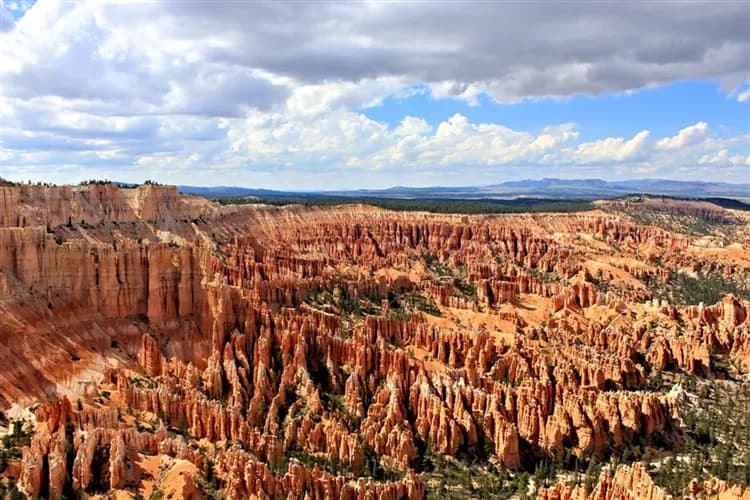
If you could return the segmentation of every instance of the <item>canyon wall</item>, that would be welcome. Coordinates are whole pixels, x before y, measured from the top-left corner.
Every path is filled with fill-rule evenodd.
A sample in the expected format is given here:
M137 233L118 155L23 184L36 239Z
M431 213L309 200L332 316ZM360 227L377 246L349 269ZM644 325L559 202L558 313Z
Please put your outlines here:
M62 187L0 187L0 406L34 405L37 423L31 443L23 452L19 485L28 495L93 494L113 490L170 487L169 473L191 466L196 478L179 485L185 496L215 488L229 497L422 498L429 486L423 462L430 454L487 461L516 473L569 456L604 459L632 448L681 447L680 395L652 388L652 379L661 372L716 376L715 356L725 356L742 369L750 368L750 302L728 295L714 304L687 306L658 301L646 284L664 275L664 261L727 272L743 270L743 259L727 252L720 258L692 253L692 238L653 226L643 226L600 212L563 215L465 216L390 212L365 206L319 208L216 205L158 185L124 190L112 186ZM596 498L662 498L645 471L634 467L619 469L594 489ZM580 488L553 487L540 491L544 498L587 498ZM146 464L164 462L159 481L146 481Z

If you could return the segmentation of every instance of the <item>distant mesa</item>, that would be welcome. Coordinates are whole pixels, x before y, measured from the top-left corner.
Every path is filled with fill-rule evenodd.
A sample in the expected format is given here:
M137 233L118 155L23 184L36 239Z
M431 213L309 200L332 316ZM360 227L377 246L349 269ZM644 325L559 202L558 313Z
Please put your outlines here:
M440 199L460 198L465 199L531 197L566 198L587 199L614 198L635 193L644 194L696 198L713 197L750 198L750 184L734 184L715 182L681 181L654 179L643 179L623 181L606 181L598 179L581 179L575 180L546 178L539 180L510 181L494 185L461 187L427 187L413 188L400 186L379 190L373 189L314 191L303 192L297 191L284 191L221 186L213 187L180 186L180 190L185 193L212 197L235 196L263 196L276 195L293 196L318 195L352 197Z

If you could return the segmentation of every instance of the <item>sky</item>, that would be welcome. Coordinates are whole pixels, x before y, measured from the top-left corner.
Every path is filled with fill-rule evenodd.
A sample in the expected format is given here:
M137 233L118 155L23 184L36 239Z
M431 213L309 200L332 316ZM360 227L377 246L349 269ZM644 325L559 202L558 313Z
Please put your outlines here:
M327 2L314 0L289 2L184 0L129 2L0 0L0 178L72 184L90 178L135 182L151 179L170 184L242 186L295 190L382 188L393 186L478 185L541 177L621 179L648 178L750 182L750 11L747 1L556 2L472 1Z

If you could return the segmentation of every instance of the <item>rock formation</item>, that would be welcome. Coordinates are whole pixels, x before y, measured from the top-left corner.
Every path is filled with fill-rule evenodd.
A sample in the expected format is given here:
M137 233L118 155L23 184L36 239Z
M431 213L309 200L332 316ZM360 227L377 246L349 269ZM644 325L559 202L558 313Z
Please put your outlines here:
M328 208L221 206L158 185L124 190L112 186L66 187L0 187L0 406L35 405L36 423L30 444L23 450L18 485L27 495L44 497L167 489L177 496L198 498L214 490L230 498L423 498L429 485L425 460L434 454L487 463L518 473L549 461L603 459L636 448L681 446L680 399L672 392L652 390L656 373L715 375L715 356L724 356L741 369L750 370L750 302L729 294L714 304L685 306L656 300L648 284L664 277L663 269L642 256L654 254L683 268L750 270L742 252L707 256L693 249L691 237L599 211L568 215L457 216L391 212L359 205ZM603 477L590 495L599 498L664 498L644 468L636 464ZM558 485L539 490L542 498L588 498L583 488ZM715 483L710 491L734 491L733 486Z

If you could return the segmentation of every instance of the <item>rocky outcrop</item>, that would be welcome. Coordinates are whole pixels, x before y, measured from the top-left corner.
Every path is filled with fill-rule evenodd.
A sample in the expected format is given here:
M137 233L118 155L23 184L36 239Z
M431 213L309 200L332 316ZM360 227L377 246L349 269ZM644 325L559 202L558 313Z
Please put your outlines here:
M200 464L202 460L198 453L188 447L182 438L170 438L163 426L152 433L139 432L134 429L113 429L85 425L81 427L72 425L58 429L55 433L42 432L35 435L30 447L24 450L21 474L19 482L22 491L31 497L37 497L43 492L48 492L50 499L66 494L67 488L74 492L98 493L133 485L136 471L132 468L132 453L141 453L149 455L165 454Z
M541 489L537 498L547 500L577 500L596 499L619 500L665 500L669 497L664 490L655 485L645 469L639 462L631 466L619 466L612 476L607 472L602 473L599 481L588 495L583 486L565 486L559 483L550 489Z
M141 345L139 353L139 362L144 371L148 376L152 377L161 375L162 371L162 356L160 349L156 340L148 334L143 334L141 341Z
M60 186L45 186L19 185L11 187L0 187L0 227L31 227L40 225L50 227L79 224L93 226L103 222L129 223L147 220L156 221L165 219L196 218L212 214L218 210L203 198L180 195L176 186L146 185L130 189L121 189L114 185Z
M656 485L642 464L636 463L631 466L620 465L613 474L608 471L603 472L593 490L587 494L585 488L581 485L572 486L559 483L549 488L541 488L538 495L539 500L579 500L596 499L619 500L666 500L673 497L663 489ZM733 499L745 499L750 498L750 489L739 486L732 486L723 481L713 478L701 484L694 478L685 489L685 498L707 498L728 500Z
M739 366L750 366L750 303L729 295L714 305L679 306L655 300L645 284L666 271L643 256L658 256L666 265L705 270L712 259L695 252L689 237L598 212L568 215L460 216L391 212L363 206L324 208L246 206L222 207L157 186L122 191L109 185L76 188L0 187L0 363L0 404L34 403L37 422L31 445L22 453L20 485L28 495L93 494L138 487L144 482L137 461L165 461L155 485L174 484L173 495L200 497L200 488L215 488L228 497L423 498L426 486L416 471L427 453L489 461L516 472L573 455L604 458L636 446L678 447L681 435L678 403L674 394L648 390L657 373L683 371L703 377L716 368L716 356L727 356ZM636 465L602 477L593 494L598 498L661 498L644 470ZM585 498L582 488L557 486L542 491L546 498ZM716 269L742 270L742 258L727 252Z
M287 470L282 477L275 476L266 464L258 462L254 457L234 447L218 457L217 464L217 473L228 485L228 498L275 497L302 497L355 499L378 498L395 500L400 498L413 499L424 498L424 484L413 472L409 472L402 481L379 483L361 478L356 481L348 481L345 477L331 475L315 467L311 471L294 459L289 462Z

